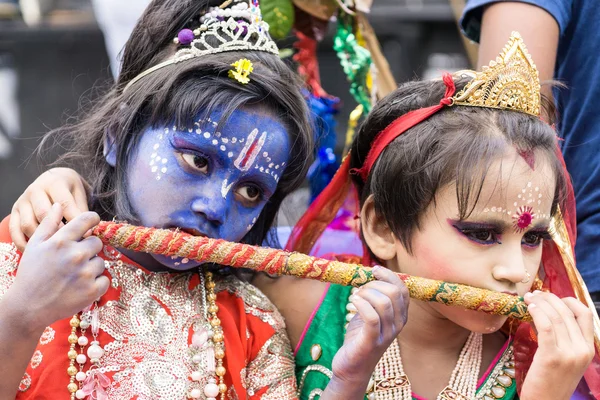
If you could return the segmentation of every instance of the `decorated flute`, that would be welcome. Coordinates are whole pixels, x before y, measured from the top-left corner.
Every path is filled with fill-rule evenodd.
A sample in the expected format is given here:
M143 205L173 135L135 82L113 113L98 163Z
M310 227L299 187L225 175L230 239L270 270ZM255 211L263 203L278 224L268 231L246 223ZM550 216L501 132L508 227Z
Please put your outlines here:
M105 244L134 251L179 257L206 263L213 263L236 268L244 268L277 276L286 275L323 281L341 285L359 287L375 279L371 267L323 259L293 252L225 241L225 240L194 236L180 231L141 227L123 223L101 222L94 230L94 235L98 236ZM520 297L459 284L450 283L402 274L398 274L407 287L411 298L423 301L432 301L496 315L503 315L525 321L531 321L526 305Z

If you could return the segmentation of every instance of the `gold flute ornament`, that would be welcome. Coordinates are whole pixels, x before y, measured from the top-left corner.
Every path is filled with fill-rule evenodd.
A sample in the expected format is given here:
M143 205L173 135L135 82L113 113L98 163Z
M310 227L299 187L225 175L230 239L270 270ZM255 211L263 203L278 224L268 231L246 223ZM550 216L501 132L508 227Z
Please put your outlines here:
M134 251L186 258L205 263L211 263L238 268L245 268L274 275L286 275L323 281L341 285L358 287L375 280L371 267L323 259L302 254L215 239L194 236L181 231L142 227L113 222L101 222L94 230L94 235L98 236L105 244ZM431 301L496 315L502 315L525 321L532 321L526 306L521 297L463 285L401 274L397 274L407 286L411 298L423 301Z

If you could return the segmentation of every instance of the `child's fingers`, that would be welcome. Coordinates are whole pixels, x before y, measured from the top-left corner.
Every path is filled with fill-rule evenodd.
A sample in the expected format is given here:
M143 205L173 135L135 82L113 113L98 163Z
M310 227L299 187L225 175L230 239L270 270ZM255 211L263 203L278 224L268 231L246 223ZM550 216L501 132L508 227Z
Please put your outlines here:
M9 222L9 231L11 238L13 242L22 253L27 245L27 238L24 234L21 229L20 222L20 214L17 209L13 208Z
M405 284L396 273L384 267L378 266L373 268L373 273L377 280L386 282L395 286L400 294L407 303L410 298L409 292L407 287Z
M37 229L39 225L38 221L36 217L33 209L31 203L28 201L19 205L19 213L20 217L19 222L19 228L26 237L31 238Z
M550 293L535 291L532 295L528 295L528 300L535 309L538 309L546 315L551 325L543 331L534 319L540 338L543 334L554 335L554 345L558 348L571 348L573 341L572 332L575 327L575 319L571 311L562 303L558 297Z
M582 333L573 313L562 300L552 293L547 293L539 292L539 295L543 297L549 305L553 307L555 311L559 314L560 318L556 323L564 326L570 340L564 341L558 340L559 347L570 348L573 344L584 341Z
M396 323L394 305L389 297L375 289L363 286L355 295L361 297L369 303L377 313L380 326L380 340L385 341L396 336Z
M102 241L97 237L92 236L84 239L77 243L78 247L88 259L92 259L99 253L102 251L103 245Z
M96 226L100 222L100 218L98 214L94 212L85 212L66 224L57 234L56 237L58 240L69 241L79 241L88 231Z
M594 338L593 317L592 311L577 299L569 297L567 298L561 299L568 308L570 309L574 316L579 328L582 335L586 343L590 344L593 349Z
M88 211L87 200L84 189L76 186L72 194L68 187L60 185L49 189L50 195L54 202L58 202L62 205L64 212L64 216L67 221L70 221L82 213ZM81 198L83 191L83 199Z
M535 299L531 293L527 293L524 298L528 306L528 310L532 318L534 326L538 335L538 342L541 349L550 349L558 347L556 335L554 331L554 327L551 318L548 314L547 305L542 306L539 304L544 302L540 299Z
M105 270L104 261L102 258L98 257L93 257L89 262L87 268L89 268L90 272L90 276L92 276L96 279L101 276L104 272Z
M109 287L110 283L109 277L102 275L95 280L95 288L96 290L95 299L97 299L104 295L107 291Z
M85 187L83 183L80 178L76 185L74 187L73 192L73 196L75 200L75 204L79 210L83 212L89 210L87 192Z
M57 203L52 206L50 211L44 220L43 220L30 238L30 243L40 243L48 239L57 233L59 227L62 220L62 210L61 205Z
M371 290L380 295L384 295L387 299L382 298L381 301L392 306L393 314L394 327L399 330L405 325L407 318L407 303L404 298L398 285L388 283L384 281L373 281L362 287L359 293L363 292L368 294L367 290Z
M52 201L45 192L32 191L30 195L30 201L31 207L35 216L35 220L39 223L43 220L50 211L53 203L59 203L56 201Z
M365 329L363 331L366 335L368 340L374 341L379 341L381 329L381 322L378 314L371 304L363 298L355 294L350 297L350 301L357 308L357 313L363 321Z
M392 301L394 308L394 319L398 325L398 330L406 324L408 316L407 310L410 299L408 289L402 280L401 280L396 273L383 267L375 267L373 270L374 275L378 280L367 284L368 287L372 287L388 296Z

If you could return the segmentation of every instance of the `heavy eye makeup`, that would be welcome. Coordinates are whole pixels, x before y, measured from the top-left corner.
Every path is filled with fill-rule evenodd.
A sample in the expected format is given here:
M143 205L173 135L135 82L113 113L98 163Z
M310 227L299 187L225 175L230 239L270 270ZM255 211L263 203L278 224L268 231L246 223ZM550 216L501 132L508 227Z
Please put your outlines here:
M177 154L178 160L185 170L192 173L197 173L208 174L215 163L211 162L212 158L203 152L195 145L184 139L174 136L171 141L171 145ZM243 206L250 208L255 207L269 197L272 192L268 185L264 185L246 180L245 182L239 183L234 191L236 198Z
M525 247L535 248L539 247L544 240L552 240L548 228L541 227L537 227L524 233L522 243Z
M472 222L461 220L450 220L449 218L448 222L458 233L474 243L487 246L497 244L502 244L502 236L507 229L512 230L512 226L502 223L497 224L491 223ZM533 249L539 247L544 240L551 240L548 227L538 226L524 232L520 243L525 247Z
M171 138L171 144L177 156L177 158L182 168L188 172L197 173L199 172L205 174L209 173L210 163L210 157L205 154L196 146L187 141L176 137Z
M496 224L490 224L457 220L447 220L450 224L457 232L473 242L483 245L501 244L502 235L502 231Z

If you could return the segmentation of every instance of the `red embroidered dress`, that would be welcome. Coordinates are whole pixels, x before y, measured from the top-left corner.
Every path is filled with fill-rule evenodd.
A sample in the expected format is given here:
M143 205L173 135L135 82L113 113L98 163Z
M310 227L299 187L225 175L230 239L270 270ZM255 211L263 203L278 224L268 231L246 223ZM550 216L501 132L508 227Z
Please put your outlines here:
M105 274L111 279L111 287L98 303L99 311L99 329L98 340L105 351L100 361L101 371L110 378L110 385L105 389L109 399L120 400L187 399L191 389L204 387L209 375L194 383L190 377L192 372L198 369L192 362L189 347L192 337L194 325L204 321L203 296L198 273L151 273L110 247L105 247L101 257L105 259ZM271 302L255 287L232 276L221 278L215 276L218 312L224 332L227 399L293 399L297 397L294 373L294 362L283 319ZM48 326L41 337L19 387L17 399L55 400L71 398L67 388L70 378L67 372L70 362L67 353L69 349L68 337L71 332L68 318ZM7 219L0 223L0 298L13 282L20 256L10 239ZM89 328L85 333L89 342L93 341ZM89 358L83 371L89 371Z

